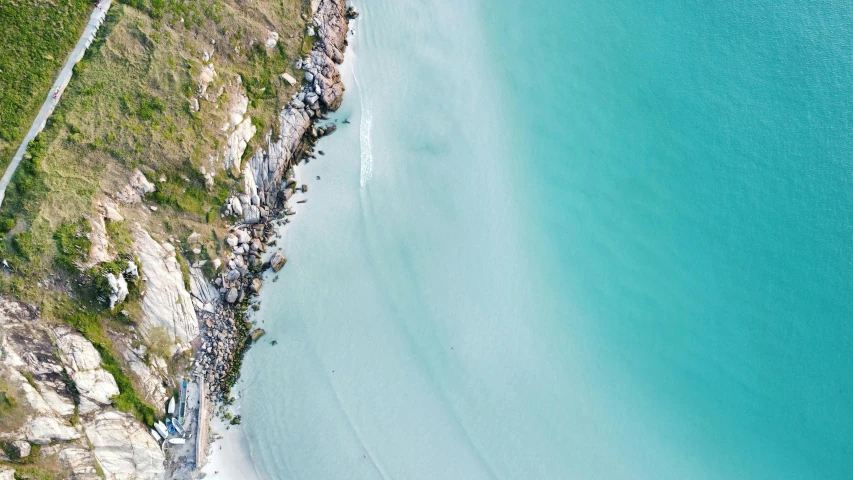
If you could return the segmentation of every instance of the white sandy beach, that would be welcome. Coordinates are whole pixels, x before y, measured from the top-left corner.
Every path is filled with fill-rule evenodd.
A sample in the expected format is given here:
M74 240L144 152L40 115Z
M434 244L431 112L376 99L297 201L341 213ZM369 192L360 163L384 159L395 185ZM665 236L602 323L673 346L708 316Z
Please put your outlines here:
M202 468L205 478L226 479L244 479L249 480L262 478L256 472L243 427L239 425L232 426L217 417L211 421L211 431L218 437L212 444L207 464Z

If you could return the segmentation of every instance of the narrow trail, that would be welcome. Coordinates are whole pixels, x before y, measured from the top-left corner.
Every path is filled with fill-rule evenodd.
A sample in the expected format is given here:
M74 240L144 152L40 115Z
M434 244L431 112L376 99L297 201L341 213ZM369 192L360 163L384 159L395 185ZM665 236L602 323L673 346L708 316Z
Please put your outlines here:
M65 88L71 79L74 65L80 61L95 37L98 29L103 22L113 0L102 0L93 11L83 32L60 72L36 117L0 181L0 207L5 197L6 190L30 143L44 127L48 118L53 112ZM54 99L54 92L58 93Z

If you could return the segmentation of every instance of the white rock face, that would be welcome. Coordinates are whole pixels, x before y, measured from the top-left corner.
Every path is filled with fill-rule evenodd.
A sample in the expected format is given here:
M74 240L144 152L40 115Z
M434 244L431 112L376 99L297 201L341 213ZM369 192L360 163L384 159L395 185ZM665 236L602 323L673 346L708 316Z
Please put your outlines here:
M281 180L285 169L289 163L295 160L302 138L310 123L310 118L305 111L288 107L283 110L279 117L280 133L278 142L273 142L271 136L267 136L267 150L259 150L250 158L242 172L243 178L243 191L229 199L229 212L241 218L244 223L252 223L258 221L265 208L274 202L278 191L281 185ZM253 197L258 199L257 205L252 202Z
M99 413L89 420L84 420L85 433L93 448L94 454L107 480L150 480L164 478L164 456L157 444L142 425L132 417L121 412L110 409Z
M168 244L162 245L153 239L147 232L137 225L132 235L134 248L142 266L142 276L146 282L142 305L144 317L141 327L143 335L147 335L151 328L164 327L173 341L180 343L188 348L190 342L199 334L199 326L190 295L185 288L181 269L175 257L174 247Z
M199 79L199 92L202 96L205 94L210 83L216 78L217 74L214 67L213 63L209 63L204 65L200 68Z
M22 303L0 298L0 374L9 379L11 384L18 386L27 405L40 416L68 416L74 413L74 400L68 392L62 374L63 366L54 353L54 345L51 336L38 321L38 313L34 308ZM30 376L36 388L25 378L24 373Z
M129 184L127 185L121 190L115 193L115 198L119 201L127 204L140 203L144 197L145 194L155 191L155 185L147 180L143 173L138 168L132 172Z
M112 290L109 299L109 306L111 310L117 305L124 302L129 292L128 289L128 285L123 275L115 275L111 273L106 273L105 276Z
M224 127L224 131L232 130L227 139L224 158L223 160L225 169L229 169L236 174L239 169L243 153L247 147L248 143L257 132L257 128L251 123L251 118L245 115L247 111L249 102L248 97L241 91L238 95L234 103L229 107L229 122Z
M61 423L56 418L48 417L37 417L27 423L24 427L24 433L26 440L32 443L43 445L56 441L68 441L80 438L80 433L72 427Z
M265 46L269 49L271 49L275 47L278 42L279 38L279 34L277 32L273 31L268 31L268 36L265 42Z
M156 365L147 365L142 358L142 353L138 354L128 345L122 345L120 349L122 356L127 363L131 373L135 378L140 389L138 393L144 397L150 404L157 406L161 406L165 404L168 399L168 393L163 385L164 375L167 373L165 369L161 369ZM153 355L148 356L154 359L159 358Z
M102 199L98 205L98 210L101 215L105 220L115 222L119 222L124 220L123 216L118 212L118 206L108 199Z
M242 122L237 125L233 132L229 135L224 158L224 162L225 168L234 171L239 170L241 160L249 141L256 134L257 128L251 122L250 117L246 117Z
M70 327L62 325L54 329L57 347L63 363L68 366L69 373L76 386L81 398L79 408L82 414L88 413L109 404L111 397L119 394L119 389L112 375L101 368L101 356L91 343Z
M104 218L102 215L94 215L89 218L89 223L92 230L89 238L91 243L88 261L86 267L90 268L98 264L111 261L114 257L109 252L109 246Z
M54 329L54 333L56 337L56 343L62 360L68 367L74 371L81 371L94 370L99 368L102 360L100 355L91 343L74 330L69 327L61 324Z
M4 466L0 466L0 480L15 480L15 470Z
M94 465L95 459L91 451L81 448L70 447L72 448L66 448L59 453L58 458L62 466L73 480L99 480L100 478Z

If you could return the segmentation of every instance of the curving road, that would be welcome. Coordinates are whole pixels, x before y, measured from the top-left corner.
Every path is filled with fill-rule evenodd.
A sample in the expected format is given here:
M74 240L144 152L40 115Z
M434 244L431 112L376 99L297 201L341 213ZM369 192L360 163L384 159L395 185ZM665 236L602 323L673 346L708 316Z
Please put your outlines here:
M102 0L99 5L93 11L83 33L66 61L29 130L0 181L0 207L5 197L5 193L14 173L19 165L29 144L33 139L44 127L48 118L54 110L65 88L71 79L74 65L82 58L95 36L99 27L103 22L113 0ZM54 98L54 92L58 92L57 98Z

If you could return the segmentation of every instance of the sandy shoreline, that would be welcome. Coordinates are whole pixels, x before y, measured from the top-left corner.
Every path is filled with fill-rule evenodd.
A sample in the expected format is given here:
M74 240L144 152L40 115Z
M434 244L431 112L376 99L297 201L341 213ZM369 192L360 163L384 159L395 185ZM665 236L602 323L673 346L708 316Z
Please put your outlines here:
M219 404L214 402L210 428L210 442L205 463L199 470L204 478L237 479L251 480L265 478L259 471L254 461L244 425L231 425L218 414ZM344 62L338 66L345 88L353 87L352 63L354 59L353 45L349 45L344 53ZM296 217L289 217L294 222L306 208L308 203L297 203L303 200L308 200L308 195L298 190L288 202L291 209L297 213ZM240 380L234 387L236 402L226 409L234 416L241 414L242 404L241 398L245 385ZM284 224L275 226L275 235L278 240L278 247L268 249L266 257L270 257L276 252L282 252L287 231ZM301 163L294 166L294 176L298 184L311 183L314 179L300 168L306 164ZM274 275L272 271L263 276L266 283ZM315 146L321 151L322 139ZM262 324L252 320L256 327L262 327ZM353 30L346 36L351 39ZM335 118L333 111L331 117ZM340 126L340 122L335 122Z
M241 425L230 425L215 415L211 422L211 433L216 435L209 455L207 464L200 471L208 478L233 479L243 479L252 480L261 478L251 457L251 453L245 433Z

